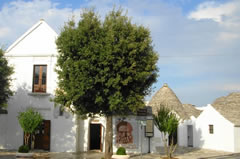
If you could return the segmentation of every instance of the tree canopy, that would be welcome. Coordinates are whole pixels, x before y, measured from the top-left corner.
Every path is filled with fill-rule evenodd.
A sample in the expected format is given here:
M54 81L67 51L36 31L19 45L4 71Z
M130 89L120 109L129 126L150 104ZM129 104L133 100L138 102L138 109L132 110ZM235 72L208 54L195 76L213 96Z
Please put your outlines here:
M19 123L21 127L25 133L31 133L29 134L33 133L42 121L43 119L40 113L36 111L33 110L33 108L29 108L24 112L20 112L18 116Z
M0 48L0 110L2 106L3 107L6 107L8 99L13 93L10 88L11 76L13 72L13 67L9 67L7 59L4 57L4 53L3 49Z
M129 18L120 10L113 10L106 15L105 19L101 21L100 17L92 10L87 10L82 13L80 21L77 24L73 19L66 23L59 36L56 42L59 53L56 71L58 74L58 88L56 92L54 101L69 108L75 113L82 115L102 114L108 116L115 114L124 114L135 111L144 105L143 101L145 96L150 92L152 84L156 81L157 73L157 68L156 63L158 59L157 53L154 51L149 30L143 26L139 25L133 24Z

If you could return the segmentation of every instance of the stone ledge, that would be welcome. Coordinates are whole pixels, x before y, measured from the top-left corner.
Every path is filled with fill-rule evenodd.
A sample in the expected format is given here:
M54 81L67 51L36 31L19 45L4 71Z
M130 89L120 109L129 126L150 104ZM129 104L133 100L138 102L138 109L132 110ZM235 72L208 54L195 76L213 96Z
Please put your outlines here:
M33 153L16 153L16 158L19 159L24 159L26 158L31 159L29 158L33 159Z
M28 93L29 96L50 96L52 94L48 93L43 93L31 92L33 93Z

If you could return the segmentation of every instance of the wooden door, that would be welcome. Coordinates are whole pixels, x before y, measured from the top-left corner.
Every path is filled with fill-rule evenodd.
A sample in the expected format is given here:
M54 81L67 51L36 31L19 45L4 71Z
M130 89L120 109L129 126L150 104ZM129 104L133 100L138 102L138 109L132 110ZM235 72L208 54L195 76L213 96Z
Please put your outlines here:
M35 134L35 144L34 148L37 149L50 150L50 132L51 124L50 120L44 120L40 126L39 127Z

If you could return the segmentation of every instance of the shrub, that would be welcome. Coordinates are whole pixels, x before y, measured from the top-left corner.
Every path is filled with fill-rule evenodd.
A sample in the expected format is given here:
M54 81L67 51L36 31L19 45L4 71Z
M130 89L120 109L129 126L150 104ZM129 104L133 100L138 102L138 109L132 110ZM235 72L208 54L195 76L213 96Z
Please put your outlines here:
M29 140L32 133L36 130L38 126L42 123L43 119L40 113L36 111L32 108L28 108L25 112L19 112L18 118L19 122L20 125L23 130L25 135L24 136L24 145L28 145L29 144Z
M118 155L126 155L126 151L124 147L119 147L116 153Z
M29 147L27 145L23 145L19 147L18 152L23 153L28 153L29 151Z

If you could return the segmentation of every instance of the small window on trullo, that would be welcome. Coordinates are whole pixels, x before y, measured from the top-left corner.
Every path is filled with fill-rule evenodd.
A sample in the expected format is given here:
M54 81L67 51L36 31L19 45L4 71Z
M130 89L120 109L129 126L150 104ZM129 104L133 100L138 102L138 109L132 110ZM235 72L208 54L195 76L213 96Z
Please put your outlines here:
M209 133L212 134L214 133L214 129L213 125L209 125Z

